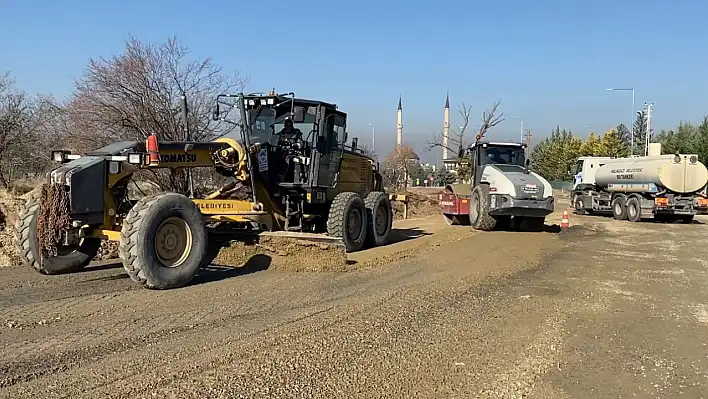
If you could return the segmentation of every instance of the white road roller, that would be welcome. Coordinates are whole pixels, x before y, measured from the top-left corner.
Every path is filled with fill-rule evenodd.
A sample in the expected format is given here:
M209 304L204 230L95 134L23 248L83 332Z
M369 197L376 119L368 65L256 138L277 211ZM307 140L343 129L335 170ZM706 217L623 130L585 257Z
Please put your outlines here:
M577 159L572 201L577 214L611 214L618 220L629 220L635 222L644 219L653 219L658 221L690 223L696 214L708 214L708 198L706 194L706 185L708 181L708 170L695 154L673 154L661 155L660 143L652 143L649 156L622 158L592 157L581 157Z

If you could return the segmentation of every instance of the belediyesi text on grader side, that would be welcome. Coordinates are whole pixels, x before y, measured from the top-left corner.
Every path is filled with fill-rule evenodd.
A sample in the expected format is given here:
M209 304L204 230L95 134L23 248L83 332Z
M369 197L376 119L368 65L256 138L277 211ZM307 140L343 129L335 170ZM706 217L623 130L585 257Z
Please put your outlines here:
M326 242L344 247L349 253L366 247L386 244L391 230L392 209L389 197L384 191L377 163L358 149L356 137L347 145L346 115L332 103L296 98L293 93L277 94L272 90L268 95L252 94L221 95L217 99L213 118L239 126L240 140L222 138L209 142L159 142L155 133L143 141L118 142L80 156L64 151L52 151L53 159L62 164L49 173L43 190L65 199L41 202L39 189L35 191L22 209L16 225L18 246L24 261L44 274L66 273L84 268L95 256L103 239L118 241L120 258L130 277L145 287L159 289L174 288L188 284L200 268L208 263L208 228L218 224L237 236L242 233L279 235ZM129 198L127 187L136 171L153 168L189 169L200 167L211 168L231 179L227 185L200 199L169 191L136 199ZM61 210L48 208L58 203L66 204L61 226L55 226L59 234L39 234L37 226L47 226L46 215L61 214ZM229 199L229 193L244 187L250 192L248 199ZM241 118L237 122L227 117L231 110L237 111ZM186 121L186 103L183 99L183 116Z

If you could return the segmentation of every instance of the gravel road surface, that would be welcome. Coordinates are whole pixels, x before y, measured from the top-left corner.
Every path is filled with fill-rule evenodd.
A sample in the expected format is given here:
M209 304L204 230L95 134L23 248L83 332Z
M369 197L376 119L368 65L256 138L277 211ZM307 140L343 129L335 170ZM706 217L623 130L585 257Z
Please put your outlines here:
M473 233L469 228L444 225L439 217L397 222L399 243L352 255L353 269L343 272L291 272L270 267L268 256L258 256L242 268L217 267L201 274L196 284L177 290L158 292L137 288L120 269L109 264L66 276L42 276L19 266L0 268L0 398L285 398L289 397L356 398L394 397L399 398L708 398L708 293L707 226L618 222L607 218L571 216L571 231ZM560 215L555 213L548 224L558 223Z

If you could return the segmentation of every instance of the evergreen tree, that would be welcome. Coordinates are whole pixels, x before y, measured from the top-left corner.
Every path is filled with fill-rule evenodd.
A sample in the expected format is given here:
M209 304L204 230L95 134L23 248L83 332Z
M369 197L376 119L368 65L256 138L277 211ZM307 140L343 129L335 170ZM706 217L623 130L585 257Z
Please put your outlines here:
M583 142L580 138L573 136L571 131L563 129L562 132L558 126L552 133L538 144L534 149L531 156L531 167L537 172L549 180L563 181L567 181L571 179L567 172L571 169L577 158L581 153L581 149Z
M634 146L633 155L638 155L643 156L645 153L645 142L647 133L646 128L646 124L647 120L645 111L637 112L634 124Z
M601 141L601 147L600 156L615 157L626 157L629 153L628 149L626 145L620 138L615 129L613 129L603 134Z
M581 149L581 154L584 156L599 156L603 151L603 146L600 138L597 137L595 133L590 133L588 139L582 144Z
M616 128L617 134L620 139L621 140L626 144L627 148L629 148L631 144L631 133L627 126L623 124L619 124Z

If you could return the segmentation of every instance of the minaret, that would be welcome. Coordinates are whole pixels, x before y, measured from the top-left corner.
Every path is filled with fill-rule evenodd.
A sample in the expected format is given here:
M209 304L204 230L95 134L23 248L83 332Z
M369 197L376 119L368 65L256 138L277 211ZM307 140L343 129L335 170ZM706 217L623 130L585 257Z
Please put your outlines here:
M399 99L397 113L397 145L401 146L402 142L402 131L403 127L402 120L402 107L401 96L399 96Z
M446 101L444 111L444 122L442 142L442 160L448 159L448 142L449 138L450 118L449 92L446 96Z

